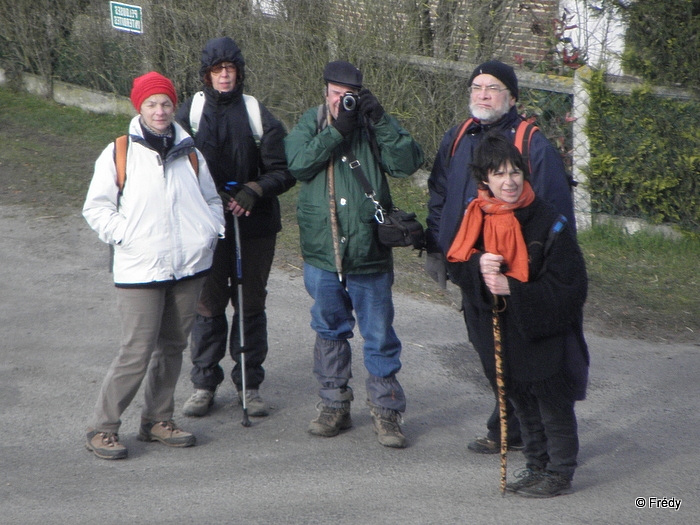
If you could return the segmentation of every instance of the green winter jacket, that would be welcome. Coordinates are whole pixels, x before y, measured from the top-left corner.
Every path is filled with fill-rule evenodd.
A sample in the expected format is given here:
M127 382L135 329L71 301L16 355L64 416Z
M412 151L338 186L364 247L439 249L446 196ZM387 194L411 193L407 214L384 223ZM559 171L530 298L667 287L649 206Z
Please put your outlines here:
M343 160L343 137L334 127L328 126L317 133L318 108L314 107L303 114L298 123L286 137L285 144L289 170L301 184L297 207L297 215L300 232L301 251L305 262L315 267L332 272L336 272L330 217L330 205L327 180L327 166L332 155L334 160L334 171L336 206L343 274L363 274L392 271L393 267L391 249L379 244L376 233L375 208L371 200L366 197L360 183ZM385 114L373 127L384 167L390 176L404 178L415 172L423 162L422 148L392 116ZM391 208L391 197L387 179L373 157L367 131L359 127L348 138L353 152L362 165L363 172L374 189L376 198L387 211Z

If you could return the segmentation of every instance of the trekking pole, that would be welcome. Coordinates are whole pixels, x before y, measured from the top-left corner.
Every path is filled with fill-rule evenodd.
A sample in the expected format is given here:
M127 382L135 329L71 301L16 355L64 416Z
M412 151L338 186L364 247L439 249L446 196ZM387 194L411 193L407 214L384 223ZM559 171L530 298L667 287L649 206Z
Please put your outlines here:
M234 214L233 217L234 220L236 259L237 296L238 300L239 332L240 360L242 383L242 389L241 393L243 416L241 424L245 427L251 427L251 422L248 415L246 393L246 377L245 354L244 350L245 346L244 321L243 296L242 283L242 263L240 233L238 217Z
M500 457L501 461L500 482L500 488L502 495L505 495L507 470L507 429L506 406L505 380L504 376L500 321L499 317L498 296L494 294L493 319L493 328L495 355L496 378L499 410L500 436Z

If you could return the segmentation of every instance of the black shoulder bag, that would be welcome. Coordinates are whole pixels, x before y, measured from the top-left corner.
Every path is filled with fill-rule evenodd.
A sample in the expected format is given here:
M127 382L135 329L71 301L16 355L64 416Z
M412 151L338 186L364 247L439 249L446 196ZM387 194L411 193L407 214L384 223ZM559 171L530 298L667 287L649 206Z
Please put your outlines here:
M403 211L394 206L388 213L376 199L374 190L364 174L360 163L348 145L345 151L345 160L360 183L367 198L371 199L375 207L375 217L379 242L387 247L403 247L412 246L416 249L421 250L425 248L425 237L424 230L415 213Z

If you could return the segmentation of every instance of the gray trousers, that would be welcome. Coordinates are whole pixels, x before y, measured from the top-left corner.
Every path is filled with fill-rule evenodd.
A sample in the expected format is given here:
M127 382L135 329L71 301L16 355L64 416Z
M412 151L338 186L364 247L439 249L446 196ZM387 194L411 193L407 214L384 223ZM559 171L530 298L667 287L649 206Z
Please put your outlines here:
M121 323L121 346L118 354L110 366L99 393L91 425L92 429L102 432L118 432L121 424L121 415L131 403L145 376L144 401L142 421L169 421L174 413L174 392L181 369L183 352L188 345L188 337L195 317L195 308L205 277L174 282L163 286L150 288L117 288L117 302Z
M314 347L314 375L320 384L319 395L325 405L334 408L350 408L351 402L354 398L352 389L348 384L352 376L351 364L352 358L351 347L348 340L326 340L317 335ZM395 411L402 412L406 411L406 401L403 389L394 374L386 378L377 377L369 373L366 382L367 403L373 408L387 415Z

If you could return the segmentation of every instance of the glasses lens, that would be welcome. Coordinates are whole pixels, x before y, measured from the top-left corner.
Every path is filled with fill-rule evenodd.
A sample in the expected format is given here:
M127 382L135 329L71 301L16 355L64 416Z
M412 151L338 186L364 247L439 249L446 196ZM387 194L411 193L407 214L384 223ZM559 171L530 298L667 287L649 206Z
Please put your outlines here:
M494 85L480 86L476 85L472 85L469 89L470 93L477 93L484 92L492 94L496 94L501 92L506 89L499 86Z
M235 71L235 65L231 64L222 65L221 63L211 67L211 72L215 74L220 74L226 68L227 72L231 73Z

